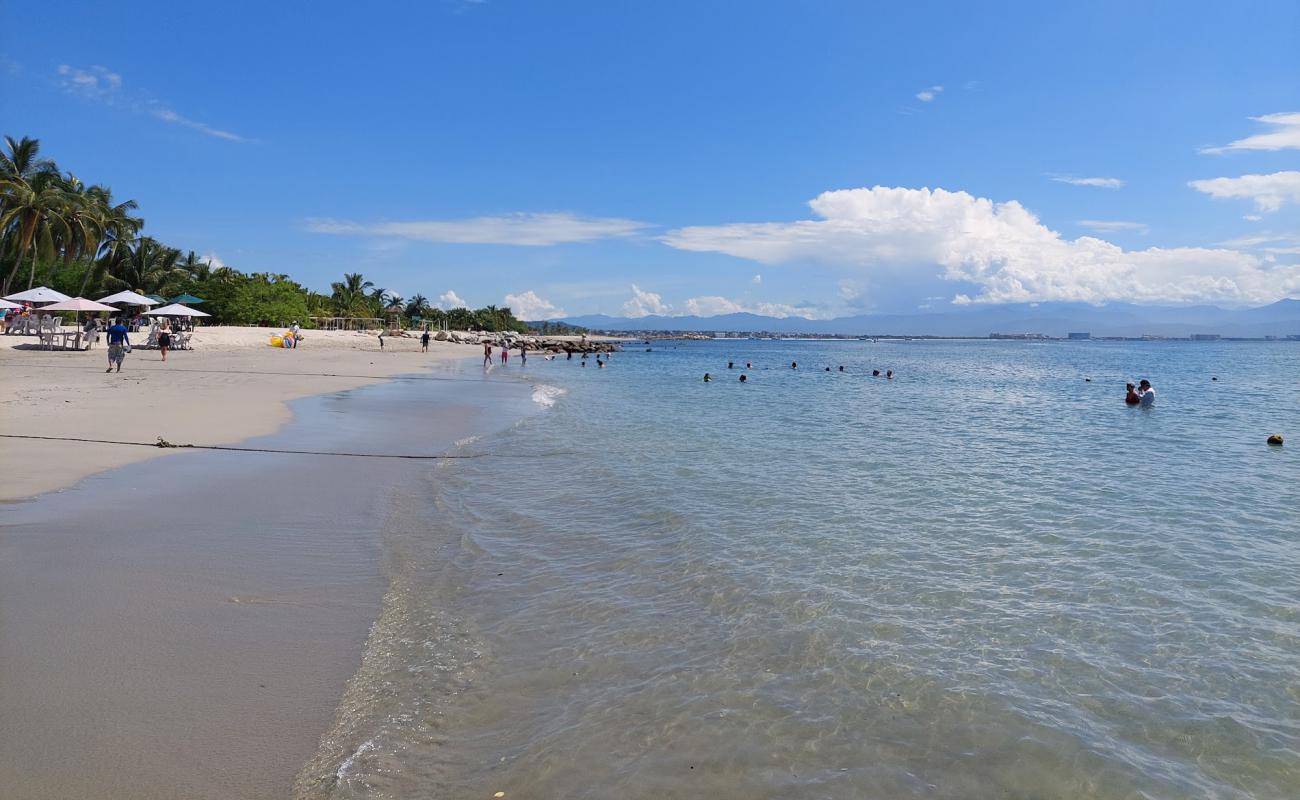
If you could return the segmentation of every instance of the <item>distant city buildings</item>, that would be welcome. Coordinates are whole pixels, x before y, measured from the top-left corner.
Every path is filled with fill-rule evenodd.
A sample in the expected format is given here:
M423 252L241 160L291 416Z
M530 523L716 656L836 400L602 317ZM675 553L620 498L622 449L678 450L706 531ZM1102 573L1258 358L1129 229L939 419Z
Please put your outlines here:
M1088 340L1092 338L1090 332L1069 332L1067 335L1069 340Z
M988 338L993 339L1018 340L1043 340L1051 338L1045 334L1039 333L991 333Z
M1190 338L1193 341L1216 341L1221 339L1220 334L1192 334Z

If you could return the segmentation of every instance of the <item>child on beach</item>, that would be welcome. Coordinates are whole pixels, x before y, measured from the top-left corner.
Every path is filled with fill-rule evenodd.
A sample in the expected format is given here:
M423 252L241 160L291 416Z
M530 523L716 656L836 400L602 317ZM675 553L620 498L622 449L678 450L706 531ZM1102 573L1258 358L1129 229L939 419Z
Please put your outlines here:
M500 361L504 366L507 362L509 353L507 346L503 345L500 352Z

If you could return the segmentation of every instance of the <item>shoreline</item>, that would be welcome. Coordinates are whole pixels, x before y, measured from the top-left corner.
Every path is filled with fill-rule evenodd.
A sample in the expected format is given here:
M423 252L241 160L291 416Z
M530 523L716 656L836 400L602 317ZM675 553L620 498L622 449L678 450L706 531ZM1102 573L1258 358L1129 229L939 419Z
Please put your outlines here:
M266 344L272 328L197 328L194 337L195 350L170 353L164 365L157 350L134 349L126 358L122 373L105 374L106 349L102 342L89 352L48 352L32 349L32 338L0 337L0 434L153 442L159 437L174 443L225 445L274 433L293 417L287 403L306 397L353 389L415 373L452 360L473 358L480 351L472 345L432 342L428 353L421 353L418 339L388 338L381 352L375 336L352 332L311 332L298 350L275 349ZM24 464L24 470L12 470L0 484L0 503L18 502L67 488L94 474L179 452L167 449L78 442L5 438L6 461Z
M56 475L72 490L49 492L10 508L0 541L0 709L25 736L0 747L0 783L30 797L289 797L296 777L330 732L389 588L383 539L384 511L393 497L413 488L427 470L399 460L369 460L361 473L354 459L196 450L187 459L153 459L170 451L102 446L127 456L87 477L65 469ZM378 377L315 376L328 386L317 392L301 371L259 393L244 388L241 408L262 404L242 421L247 427L276 425L273 433L238 440L293 449L317 446L381 452L443 452L468 435L491 432L517 403L528 404L528 382L493 380L463 362L474 350L457 346L439 360L453 381L406 382ZM418 371L400 352L383 369L389 378ZM381 366L378 349L342 359L374 370ZM243 375L230 364L214 373L219 380ZM304 398L271 402L267 398L301 390ZM49 443L89 449L89 444Z

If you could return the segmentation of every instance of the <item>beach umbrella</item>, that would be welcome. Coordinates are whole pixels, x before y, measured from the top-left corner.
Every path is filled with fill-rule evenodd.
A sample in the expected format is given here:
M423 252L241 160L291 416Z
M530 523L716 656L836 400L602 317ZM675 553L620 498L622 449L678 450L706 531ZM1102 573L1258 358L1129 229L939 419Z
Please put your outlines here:
M71 299L69 296L47 287L38 287L21 292L5 296L3 299L16 302L43 303L59 302Z
M17 303L13 303L6 300L0 300L0 309L17 309L22 308L22 305Z
M72 311L76 312L91 311L118 311L114 307L98 302L84 298L77 297L54 303L42 308L42 311Z
M80 313L85 312L99 312L104 311L115 312L119 309L85 298L77 297L54 303L42 308L41 312L52 311L67 311L76 312L77 323L80 323Z
M212 315L196 310L180 304L172 304L146 312L146 316L168 316L191 317L208 317Z
M124 304L144 306L151 306L160 304L164 301L152 299L152 297L140 294L129 290L125 290L99 299L99 303L116 304Z
M196 304L200 304L204 302L204 300L189 294L182 294L167 301L173 304L184 304L189 305Z
M143 295L159 304L166 304L168 301L160 295L152 294L148 295Z

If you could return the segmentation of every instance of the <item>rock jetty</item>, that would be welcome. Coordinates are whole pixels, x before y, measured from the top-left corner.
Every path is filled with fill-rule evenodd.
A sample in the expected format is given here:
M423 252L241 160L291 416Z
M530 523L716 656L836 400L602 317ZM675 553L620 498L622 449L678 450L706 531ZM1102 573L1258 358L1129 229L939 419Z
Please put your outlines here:
M489 343L496 347L504 346L513 349L525 344L530 351L545 353L597 353L622 351L621 343L617 341L599 341L595 340L524 335L513 332L481 332L437 331L431 333L433 340L467 344L478 344Z

